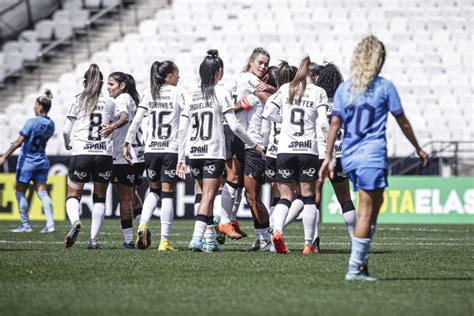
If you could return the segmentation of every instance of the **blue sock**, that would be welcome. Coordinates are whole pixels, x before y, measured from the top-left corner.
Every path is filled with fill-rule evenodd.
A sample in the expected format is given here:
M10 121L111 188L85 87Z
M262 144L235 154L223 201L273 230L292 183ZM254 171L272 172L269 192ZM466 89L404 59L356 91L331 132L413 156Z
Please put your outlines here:
M31 224L29 220L28 211L28 203L24 192L15 191L16 196L19 208L20 218L21 218L21 222L23 225L31 227Z
M352 240L351 255L350 255L348 271L350 273L358 273L369 251L371 242L371 238L361 238L353 237Z
M52 202L49 195L47 191L40 191L36 193L40 199L42 203L44 212L46 219L46 226L49 227L54 227L53 211L52 206Z

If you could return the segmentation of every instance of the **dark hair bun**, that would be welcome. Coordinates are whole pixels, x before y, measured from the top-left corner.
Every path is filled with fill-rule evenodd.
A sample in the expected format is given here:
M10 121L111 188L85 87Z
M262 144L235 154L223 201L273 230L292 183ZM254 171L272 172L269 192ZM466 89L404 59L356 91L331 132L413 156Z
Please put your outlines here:
M50 89L46 89L44 92L44 94L48 99L52 99L53 97L53 95Z
M207 54L214 58L217 57L219 57L218 50L216 49L211 49L207 51Z

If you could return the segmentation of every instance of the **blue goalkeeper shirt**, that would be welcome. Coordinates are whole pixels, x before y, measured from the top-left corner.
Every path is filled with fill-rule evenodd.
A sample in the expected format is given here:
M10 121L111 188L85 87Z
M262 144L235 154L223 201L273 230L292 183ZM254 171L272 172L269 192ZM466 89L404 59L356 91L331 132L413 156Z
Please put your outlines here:
M25 167L29 167L32 169L48 169L50 164L45 153L46 144L50 137L54 134L55 126L53 121L48 116L37 116L31 119L26 122L19 134L26 138L21 147L21 152L18 161Z
M387 147L387 143L385 134L388 112L390 112L395 116L402 114L403 110L398 93L392 82L378 75L372 82L366 92L356 97L351 97L351 93L352 79L347 80L340 85L335 93L332 114L340 118L345 127L345 132L342 147L342 166L346 172L362 167L388 169Z

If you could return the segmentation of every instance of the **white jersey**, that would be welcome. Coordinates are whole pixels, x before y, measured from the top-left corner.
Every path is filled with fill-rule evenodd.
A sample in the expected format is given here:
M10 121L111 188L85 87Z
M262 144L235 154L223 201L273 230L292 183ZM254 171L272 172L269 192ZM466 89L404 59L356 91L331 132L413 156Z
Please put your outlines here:
M146 92L139 106L145 108L148 113L148 120L145 144L145 153L178 153L178 141L179 119L185 103L185 91L181 88L169 85L165 85L161 87L158 100L153 100L150 89Z
M263 123L268 124L269 132L269 139L266 154L267 157L274 158L276 159L278 147L279 137L281 130L281 123L277 123L272 121L268 121L265 123L266 119ZM265 118L269 113L273 105L273 101L277 94L273 94L268 98L262 114ZM277 111L278 115L281 116L281 112L278 108Z
M281 130L277 153L302 154L309 154L318 155L316 128L316 121L318 116L317 109L321 106L326 106L328 102L326 92L321 88L313 84L308 83L301 99L290 104L289 99L289 84L287 83L280 87L275 96L273 103L280 109L282 116L282 121Z
M244 97L251 94L254 94L256 86L261 81L258 77L251 73L247 72L244 72L239 75L236 85L233 90L232 96L234 104L241 100ZM248 125L248 119L249 117L247 111L241 111L235 114L240 125L247 131Z
M200 86L191 90L186 99L186 106L183 115L189 118L191 122L191 129L188 140L189 154L189 159L225 159L225 141L223 128L224 114L229 111L234 109L234 105L231 100L231 96L227 90L219 86L215 86L216 99L209 100L206 105Z
M326 147L327 141L322 131L321 127L317 124L317 134L318 150L321 157L326 154ZM334 158L338 158L342 157L342 141L344 133L344 131L342 127L341 128L338 133L334 146ZM331 99L330 101L328 101L327 109L327 113L328 119L328 121L332 112L333 103Z
M113 122L115 117L115 104L113 99L105 96L101 93L94 111L90 113L86 114L85 109L81 109L79 102L79 95L75 97L67 113L67 117L75 118L74 129L74 133L71 139L72 155L102 155L113 156L113 146L112 135L103 138L100 134L103 125L107 125Z
M115 116L116 121L119 117L120 113L124 112L128 114L128 123L117 129L113 133L113 164L128 164L128 163L123 155L123 151L122 147L125 141L129 125L133 118L136 112L136 103L128 93L123 93L115 98L116 109ZM131 152L134 164L144 162L144 147L142 137L144 136L140 128L131 146L133 150Z

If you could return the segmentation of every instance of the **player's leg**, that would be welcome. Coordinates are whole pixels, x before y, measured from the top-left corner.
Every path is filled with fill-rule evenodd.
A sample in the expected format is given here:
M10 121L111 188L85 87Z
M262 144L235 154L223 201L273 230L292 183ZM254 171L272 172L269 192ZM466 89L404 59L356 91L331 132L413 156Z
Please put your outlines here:
M284 229L291 223L295 221L301 213L302 212L304 207L304 203L302 199L299 186L296 186L295 196L292 202L285 220Z
M231 158L225 162L226 170L226 181L223 187L221 197L221 216L219 225L217 226L217 230L232 239L238 239L242 238L242 235L236 232L234 227L231 222L232 213L234 205L234 202L237 196L239 187L241 187L242 180L240 178L240 172L241 166L239 161L235 158Z
M135 177L134 176L133 198L132 203L133 213L133 217L139 224L141 216L143 207L143 202L142 198L138 192L138 187L142 185L143 181L143 175L145 168L145 164L143 163L136 163L133 165Z
M133 185L127 185L118 181L115 186L119 199L121 224L121 228L124 239L124 242L121 246L126 249L131 249L135 248L135 244L133 240Z
M314 243L317 224L318 210L316 206L315 197L316 185L315 181L311 179L310 181L302 182L300 183L301 193L301 198L304 204L303 216L302 220L304 229L304 238L305 244L303 254L310 254L319 253L319 249L316 249ZM319 231L317 237L319 239Z
M334 189L335 193L342 210L343 219L345 223L350 237L352 237L354 233L354 229L356 224L357 218L356 214L355 207L352 201L350 192L349 181L346 177L343 181L337 182L331 181L332 185Z
M174 207L174 201L177 177L176 176L176 167L178 158L178 154L165 154L163 157L163 162L161 170L162 193L160 218L161 228L161 238L158 250L161 251L172 251L176 250L172 246L170 240L170 236L175 212Z
M46 224L44 228L39 233L50 233L55 231L55 227L53 215L53 210L52 203L51 199L47 190L46 179L38 179L37 182L35 180L35 189L40 200L43 206L43 210L46 218ZM47 178L47 170L45 170L44 174Z
M295 188L295 181L289 182L281 182L279 185L280 199L276 205L274 211L274 230L273 234L272 241L274 245L276 253L289 253L284 242L283 232L285 220L287 216L289 208L293 199L293 195Z
M26 197L26 192L28 188L28 183L21 183L17 181L15 187L15 193L18 205L20 215L21 223L17 228L10 231L15 232L32 232L32 227L29 218L28 214L28 210L29 206Z

